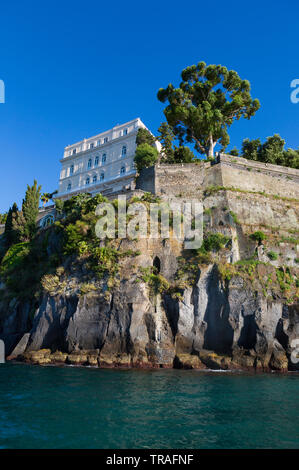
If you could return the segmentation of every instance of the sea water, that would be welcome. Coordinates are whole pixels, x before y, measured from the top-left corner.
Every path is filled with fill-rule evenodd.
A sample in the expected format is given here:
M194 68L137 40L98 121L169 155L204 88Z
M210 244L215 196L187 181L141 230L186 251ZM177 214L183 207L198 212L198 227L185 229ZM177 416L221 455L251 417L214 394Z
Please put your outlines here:
M0 448L20 449L33 448L125 449L168 448L204 449L243 448L298 448L299 438L299 408L298 403L299 375L295 373L282 374L254 374L169 370L108 370L78 367L44 367L11 363L0 366Z

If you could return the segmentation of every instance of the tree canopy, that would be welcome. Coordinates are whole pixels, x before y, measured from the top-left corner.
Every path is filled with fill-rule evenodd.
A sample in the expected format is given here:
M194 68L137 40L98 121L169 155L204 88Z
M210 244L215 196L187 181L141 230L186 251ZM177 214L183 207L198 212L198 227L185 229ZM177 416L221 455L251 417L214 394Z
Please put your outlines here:
M280 165L299 169L299 149L296 150L292 149L285 149L285 140L281 138L279 134L275 134L269 137L263 144L260 139L255 139L251 140L247 138L243 140L242 147L241 157L251 160Z
M150 146L154 146L155 144L155 137L145 128L139 128L137 133L136 140L136 145L138 146L146 143L150 145Z
M161 154L160 159L161 163L173 164L178 163L189 163L195 160L195 157L191 150L187 147L182 145L178 146L174 145L175 136L172 129L170 125L164 122L161 125L158 130L160 132L160 136L157 137L162 146Z
M59 192L57 190L51 193L43 193L41 196L41 201L43 202L43 206L44 205L50 201L53 197L55 195Z
M139 145L136 149L134 160L137 170L139 173L143 168L147 168L154 165L157 162L158 158L158 154L159 156L157 149L153 147L147 143L142 143L144 144Z
M13 218L12 226L15 233L19 241L28 241L32 239L36 233L37 229L37 219L39 211L39 204L41 192L41 186L38 186L37 182L35 179L32 186L27 185L27 190L22 205L22 210L17 212Z
M213 157L215 145L219 143L223 151L230 142L228 128L235 121L243 117L249 120L261 106L257 99L252 99L250 92L250 84L248 80L242 80L236 72L220 65L207 65L203 62L199 62L198 65L193 65L181 71L182 81L177 89L170 83L167 88L160 88L157 95L159 100L164 103L168 100L164 113L168 123L171 127L175 136L179 139L180 145L184 143L194 143L196 149L200 154L205 154L209 157Z
M13 229L13 221L16 216L18 212L18 207L16 203L14 203L9 209L6 220L5 225L5 232L4 230L5 238L5 243L7 247L8 247L16 241L16 235Z

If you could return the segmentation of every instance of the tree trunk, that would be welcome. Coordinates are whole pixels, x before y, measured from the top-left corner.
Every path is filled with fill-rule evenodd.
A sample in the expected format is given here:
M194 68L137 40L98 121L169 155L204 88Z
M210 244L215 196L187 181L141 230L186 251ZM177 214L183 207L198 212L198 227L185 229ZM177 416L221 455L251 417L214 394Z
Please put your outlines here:
M214 148L216 144L216 141L214 144L213 138L211 135L209 138L208 156L210 158L214 158Z

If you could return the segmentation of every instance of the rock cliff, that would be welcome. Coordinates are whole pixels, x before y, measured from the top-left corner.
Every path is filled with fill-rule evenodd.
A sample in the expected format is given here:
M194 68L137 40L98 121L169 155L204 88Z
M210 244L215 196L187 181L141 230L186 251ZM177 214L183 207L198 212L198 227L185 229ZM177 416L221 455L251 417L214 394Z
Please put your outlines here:
M298 249L298 200L291 198L221 186L199 187L199 197L204 203L205 250L185 250L177 240L146 239L142 240L115 240L109 244L123 256L113 260L117 267L102 270L99 277L90 266L87 248L76 255L65 256L56 270L41 275L41 290L27 297L9 295L5 278L0 288L0 337L5 340L7 356L39 364L64 363L108 367L159 367L231 369L270 371L298 370L299 366L294 359L294 340L299 337L299 313L298 292L299 288ZM57 256L61 239L55 227L48 227L40 236L42 246L46 246L48 256Z

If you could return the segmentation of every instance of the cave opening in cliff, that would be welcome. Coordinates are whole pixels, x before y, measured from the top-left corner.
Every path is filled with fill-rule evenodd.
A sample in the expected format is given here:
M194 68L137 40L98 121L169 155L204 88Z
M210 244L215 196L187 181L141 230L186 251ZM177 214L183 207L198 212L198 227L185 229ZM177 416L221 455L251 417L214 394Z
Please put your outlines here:
M161 273L160 272L161 267L161 263L159 258L160 257L156 256L153 261L154 272L157 274Z

